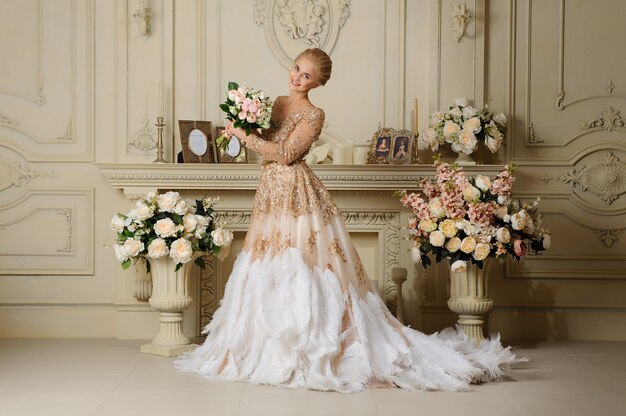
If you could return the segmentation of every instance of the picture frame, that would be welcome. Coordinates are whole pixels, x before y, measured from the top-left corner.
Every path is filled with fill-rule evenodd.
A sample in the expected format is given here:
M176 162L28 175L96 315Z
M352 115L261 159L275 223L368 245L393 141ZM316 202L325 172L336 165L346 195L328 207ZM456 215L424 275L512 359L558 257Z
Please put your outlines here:
M416 145L416 137L414 132L407 130L400 130L394 132L391 139L391 150L388 159L389 163L394 164L409 164L414 162L414 148Z
M211 121L189 120L178 120L183 163L217 163L217 156L215 143L211 134L212 126Z
M389 163L389 155L391 151L391 141L394 134L395 134L395 130L391 128L379 128L374 134L370 142L370 145L367 162L369 164L385 164Z
M217 157L218 163L248 163L248 153L247 149L243 143L234 135L229 143L229 148L225 150L220 148L217 149ZM225 128L221 126L216 127L216 137L220 137L223 133Z

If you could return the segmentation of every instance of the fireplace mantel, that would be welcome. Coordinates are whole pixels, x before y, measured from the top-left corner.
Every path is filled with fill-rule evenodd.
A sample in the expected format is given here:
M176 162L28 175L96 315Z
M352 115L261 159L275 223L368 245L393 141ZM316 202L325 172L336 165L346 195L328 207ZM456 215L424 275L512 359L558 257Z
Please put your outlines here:
M109 163L95 163L112 187L124 190L125 194L134 194L133 188L180 189L253 190L257 188L262 165L256 164L132 164ZM434 175L435 171L433 165L313 165L312 169L330 191L350 191L354 190L381 191L392 191L400 189L415 189L419 180L425 177ZM500 165L478 165L463 167L470 174L484 174L494 176L504 167Z

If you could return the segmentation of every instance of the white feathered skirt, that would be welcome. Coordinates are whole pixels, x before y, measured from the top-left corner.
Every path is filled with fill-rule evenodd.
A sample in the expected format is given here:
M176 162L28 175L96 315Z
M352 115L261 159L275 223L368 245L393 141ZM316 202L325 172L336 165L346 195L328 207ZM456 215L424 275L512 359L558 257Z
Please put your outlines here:
M321 213L295 216L275 214L254 216L244 244L244 249L238 256L226 286L224 296L210 323L205 327L206 341L194 351L182 355L174 364L181 371L197 373L213 380L234 380L294 388L300 387L326 391L357 392L372 386L398 387L411 390L464 390L473 382L499 379L517 359L508 348L503 348L498 337L488 340L475 347L463 334L451 328L430 336L402 325L388 310L380 297L372 288L340 215L325 215Z

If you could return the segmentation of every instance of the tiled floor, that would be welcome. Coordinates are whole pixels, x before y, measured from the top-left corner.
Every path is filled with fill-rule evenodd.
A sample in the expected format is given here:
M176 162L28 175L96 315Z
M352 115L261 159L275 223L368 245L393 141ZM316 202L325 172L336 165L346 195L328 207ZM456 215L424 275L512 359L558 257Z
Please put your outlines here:
M473 386L471 391L459 393L429 392L410 392L393 389L375 389L355 394L326 393L299 389L286 389L233 382L212 382L195 375L177 373L171 364L172 359L139 354L140 341L126 341L106 339L0 339L0 415L121 416L197 415L244 416L283 415L287 416L306 415L460 415L575 416L611 416L626 415L626 342L526 342L515 350L532 360L510 374L510 378L502 382Z

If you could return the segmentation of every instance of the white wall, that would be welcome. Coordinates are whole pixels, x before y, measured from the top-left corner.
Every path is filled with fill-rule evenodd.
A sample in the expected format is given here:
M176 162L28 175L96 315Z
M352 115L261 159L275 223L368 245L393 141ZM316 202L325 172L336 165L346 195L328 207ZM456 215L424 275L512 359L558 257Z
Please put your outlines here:
M125 210L131 203L105 181L94 162L147 163L153 161L159 82L165 86L166 158L171 161L178 147L177 119L222 120L217 105L223 98L227 81L237 80L261 87L273 96L286 93L286 70L276 56L282 47L292 54L306 45L286 42L279 21L266 19L261 26L254 21L254 6L273 1L152 0L152 32L145 40L139 35L138 0L0 0L0 37L12 40L0 44L0 243L0 336L62 336L149 337L156 326L155 313L133 296L134 273L123 273L107 248L114 235L107 227L112 213ZM519 197L544 196L545 223L553 230L554 248L540 258L508 266L491 279L495 307L489 327L511 337L626 339L624 244L626 185L624 126L620 113L624 103L626 58L621 53L625 30L619 19L626 10L619 0L592 3L570 0L547 2L466 0L471 17L464 37L458 44L452 34L451 12L456 0L355 0L349 3L350 15L338 32L332 55L335 69L330 83L312 94L312 101L326 110L327 120L323 141L367 142L379 125L397 128L413 127L413 100L418 97L420 126L425 127L427 113L446 106L459 95L506 113L510 121L506 147L498 156L478 155L488 162L517 161L521 167L516 189ZM433 332L454 319L446 309L447 277L441 268L424 273L418 270L405 285L406 315L412 326ZM580 127L596 119L595 128ZM607 159L609 151L619 160Z

